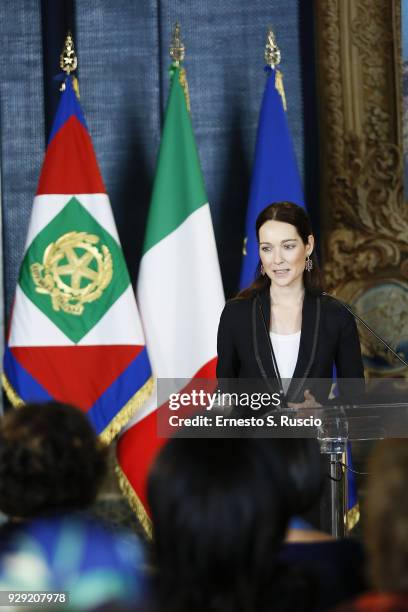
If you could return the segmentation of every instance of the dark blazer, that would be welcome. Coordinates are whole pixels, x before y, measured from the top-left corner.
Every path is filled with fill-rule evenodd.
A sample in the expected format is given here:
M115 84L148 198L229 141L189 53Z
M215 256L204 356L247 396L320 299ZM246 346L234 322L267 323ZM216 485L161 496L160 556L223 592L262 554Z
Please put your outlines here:
M340 394L346 396L346 386L340 379L363 379L364 375L359 338L354 318L340 303L325 295L313 295L306 292L303 304L301 334L298 358L291 384L286 395L289 401L303 401L304 389L310 389L318 401L325 402L330 391L334 363L336 367ZM270 316L271 309L269 287L252 298L244 299L234 299L227 302L221 316L218 332L218 355L217 378L240 378L276 381L272 358L273 351L269 336ZM310 379L327 379L315 387Z

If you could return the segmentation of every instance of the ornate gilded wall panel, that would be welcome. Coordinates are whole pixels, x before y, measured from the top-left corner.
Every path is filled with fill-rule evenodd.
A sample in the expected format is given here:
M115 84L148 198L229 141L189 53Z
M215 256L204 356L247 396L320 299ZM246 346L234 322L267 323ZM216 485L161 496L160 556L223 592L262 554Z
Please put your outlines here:
M324 271L328 290L351 303L360 315L400 352L408 358L408 207L403 197L401 66L400 41L400 3L396 0L316 0L316 20L321 144L321 188ZM359 329L368 374L402 374L405 368L363 329Z

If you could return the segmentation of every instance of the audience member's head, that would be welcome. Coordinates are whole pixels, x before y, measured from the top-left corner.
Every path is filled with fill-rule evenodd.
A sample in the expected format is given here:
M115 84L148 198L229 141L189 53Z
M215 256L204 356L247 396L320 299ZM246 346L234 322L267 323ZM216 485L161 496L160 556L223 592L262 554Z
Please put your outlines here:
M81 411L70 406L57 403L48 403L40 405L26 405L18 409L7 412L0 422L0 510L7 515L15 517L33 517L54 512L84 508L94 501L106 469L106 450L102 446L87 418Z
M291 502L292 514L299 515L306 513L317 503L323 491L324 479L324 474L322 467L320 448L316 439L276 439L271 442L274 446L274 450L280 458L281 463L286 467L291 484L288 490Z
M408 439L391 439L381 442L376 446L369 463L369 469L370 475L367 496L367 504L366 545L369 555L369 566L372 585L377 591L408 594L408 485Z
M293 506L298 496L293 493L294 484L289 476L290 447L295 448L300 441L244 438L238 439L184 439L176 436L168 442L159 455L149 479L148 497L152 515L154 534L154 559L158 572L158 592L162 609L176 611L197 610L230 612L269 609L273 602L277 610L292 609L296 602L297 610L307 609L307 598L298 598L297 587L303 587L302 579L279 566L277 555L287 530L289 519L295 510ZM302 471L301 457L307 458L306 442L304 452L295 453L298 467ZM297 474L292 474L299 487L298 494L302 499L304 487Z

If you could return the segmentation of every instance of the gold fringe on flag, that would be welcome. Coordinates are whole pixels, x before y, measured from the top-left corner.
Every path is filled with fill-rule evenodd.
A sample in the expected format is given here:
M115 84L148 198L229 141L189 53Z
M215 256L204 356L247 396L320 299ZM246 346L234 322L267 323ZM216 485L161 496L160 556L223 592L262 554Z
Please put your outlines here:
M109 424L98 436L104 444L108 444L113 440L123 427L135 414L142 406L153 391L154 387L154 380L151 376L146 382L125 405L113 419ZM2 373L1 378L2 385L6 395L13 407L18 408L26 403L20 398L4 373Z
M188 83L186 75L186 72L184 68L180 68L179 75L179 81L183 89L185 97L187 109L189 113L191 112L190 99L189 92Z
M247 243L248 239L249 238L245 237L243 242L242 255L245 256L247 255Z
M141 525L148 539L152 540L152 523L141 501L118 463L116 464L115 470L118 480L120 488L124 496L127 500L131 508L135 513L137 518Z
M349 484L347 481L347 471L350 465L348 453L344 452L342 456L342 463L343 467L342 470L343 476L346 480L347 486L345 487L344 494L345 495L344 500L346 510L344 512L344 524L346 533L349 533L358 523L360 519L360 510L358 501L348 510L349 496ZM333 383L331 393L337 388L337 382Z
M282 99L282 102L284 110L287 111L287 107L286 98L283 82L283 76L281 71L277 69L275 69L275 87Z
M74 76L73 75L72 80L73 89L78 99L80 99L79 84L78 80L76 76Z
M359 505L357 502L351 509L346 512L346 521L347 531L350 531L356 526L360 519L360 512Z
M18 395L9 381L6 375L3 372L1 375L1 380L2 386L5 392L8 399L14 408L18 408L26 404Z
M136 413L142 406L152 392L154 387L154 380L151 376L146 382L115 416L109 424L99 435L100 439L106 444L108 444L113 440L123 427Z

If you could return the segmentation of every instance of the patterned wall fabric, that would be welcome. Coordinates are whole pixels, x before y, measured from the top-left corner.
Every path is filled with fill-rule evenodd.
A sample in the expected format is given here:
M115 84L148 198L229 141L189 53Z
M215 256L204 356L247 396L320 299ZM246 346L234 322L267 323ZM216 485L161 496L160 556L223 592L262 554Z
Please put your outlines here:
M226 295L231 295L237 289L246 208L259 108L264 85L263 52L267 25L273 24L282 53L285 89L288 101L288 116L299 164L302 172L304 138L302 73L300 51L299 0L252 1L236 0L139 0L88 0L76 3L77 52L79 57L81 101L113 208L132 278L136 279L168 87L168 48L174 22L179 19L187 52L185 61L190 91L193 123L213 217ZM3 194L4 254L6 306L9 310L16 283L31 207L44 149L40 0L16 0L0 4L0 23L2 46L0 62L1 163Z
M0 3L0 37L2 48L0 55L0 109L3 242L3 259L6 305L6 311L9 312L15 288L25 242L33 198L37 184L40 166L44 150L44 136L40 0L20 0L14 3Z

